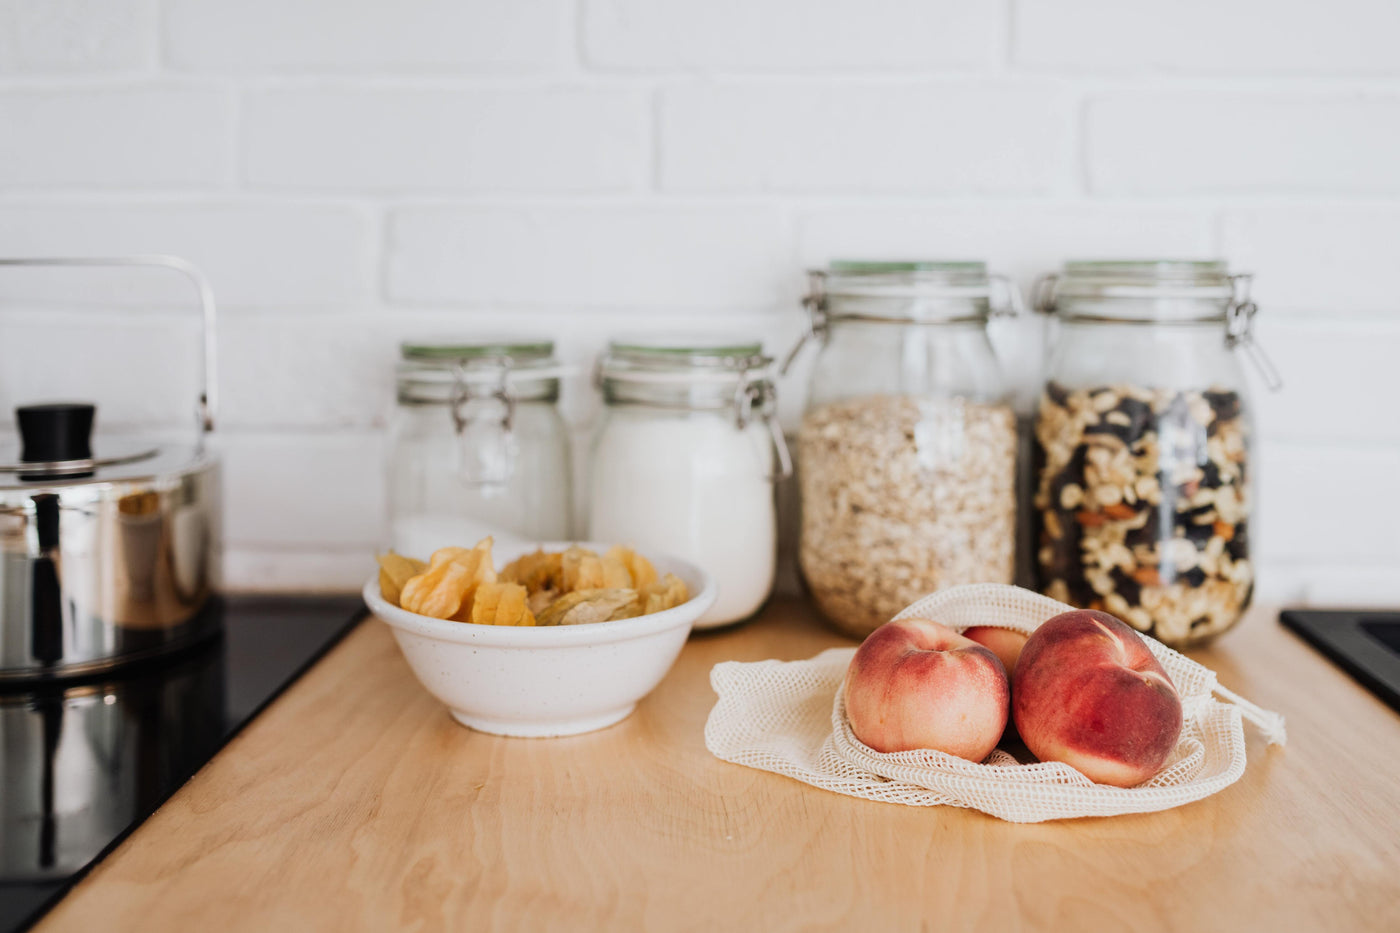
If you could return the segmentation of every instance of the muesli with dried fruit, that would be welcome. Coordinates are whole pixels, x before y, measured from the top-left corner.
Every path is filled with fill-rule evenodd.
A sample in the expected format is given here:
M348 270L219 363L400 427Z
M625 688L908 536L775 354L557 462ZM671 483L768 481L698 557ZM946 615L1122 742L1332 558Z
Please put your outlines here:
M1240 394L1226 389L1180 390L1118 384L1072 389L1051 382L1043 395L1036 426L1037 486L1034 497L1042 591L1051 597L1074 605L1108 611L1171 646L1201 643L1235 624L1251 600L1255 575L1249 555L1250 485L1247 426Z

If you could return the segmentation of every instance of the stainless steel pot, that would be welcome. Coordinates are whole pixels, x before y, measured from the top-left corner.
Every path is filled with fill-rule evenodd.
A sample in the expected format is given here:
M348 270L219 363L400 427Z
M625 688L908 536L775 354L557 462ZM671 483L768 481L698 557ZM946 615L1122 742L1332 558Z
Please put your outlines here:
M192 444L164 445L141 441L89 441L96 406L79 402L24 406L16 411L23 447L0 443L0 682L92 673L189 644L217 631L217 618L200 612L212 592L218 550L219 486L216 460L203 444L214 423L215 308L209 283L194 266L176 257L148 256L105 259L0 259L0 266L144 266L172 269L184 274L198 288L203 326L203 368L196 437Z

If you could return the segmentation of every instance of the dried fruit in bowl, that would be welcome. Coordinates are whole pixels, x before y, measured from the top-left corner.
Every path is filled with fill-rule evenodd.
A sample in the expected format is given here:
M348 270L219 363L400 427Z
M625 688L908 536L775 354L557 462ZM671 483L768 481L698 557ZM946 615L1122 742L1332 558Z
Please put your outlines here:
M427 565L422 561L390 551L376 558L380 568L379 577L380 589L384 599L393 605L399 606L402 588L407 581L425 570Z
M691 598L685 583L669 572L660 580L653 563L630 547L612 546L603 557L588 548L573 546L562 552L546 552L541 549L510 562L497 575L492 556L493 540L488 537L472 547L443 547L433 553L428 564L390 552L380 557L380 590L386 600L406 610L445 620L483 624L517 626L571 625L627 619L670 609Z
M468 573L464 566L451 560L444 560L408 580L402 588L400 604L403 609L423 615L444 620L453 618L457 614L477 583Z
M635 590L622 588L598 588L600 589L577 590L566 594L547 607L539 616L538 624L543 626L584 624L630 618L641 614L638 602L638 594Z
M527 605L527 587L517 583L482 583L475 592L468 621L478 624L510 626L535 626L537 621Z
M649 560L631 548L618 545L611 548L604 557L605 567L609 561L614 561L626 568L630 581L627 585L640 591L657 581L657 572Z
M562 589L566 592L605 588L605 575L602 561L595 552L581 547L571 547L562 554Z
M562 595L558 589L541 589L528 592L527 601L527 607L537 617Z
M492 554L493 538L487 537L471 548L451 547L440 548L431 555L429 566L435 567L444 562L450 561L461 565L473 579L480 583L496 582L496 578Z
M543 590L560 590L562 586L562 553L548 553L538 549L535 553L525 555L506 565L499 574L500 581L523 584L531 594Z
M642 614L648 614L667 610L685 603L689 598L688 590L684 582L673 574L667 573L662 579L641 590Z

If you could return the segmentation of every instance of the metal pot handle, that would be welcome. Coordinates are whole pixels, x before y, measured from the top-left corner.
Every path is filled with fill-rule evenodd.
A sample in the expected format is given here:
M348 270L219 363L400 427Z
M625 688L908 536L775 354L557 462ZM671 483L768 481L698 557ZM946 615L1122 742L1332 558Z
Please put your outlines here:
M188 278L198 291L202 324L203 361L197 413L202 433L213 432L217 405L216 352L216 311L212 288L203 273L189 261L173 255L149 254L111 257L44 257L0 258L0 266L41 267L152 267L173 269Z

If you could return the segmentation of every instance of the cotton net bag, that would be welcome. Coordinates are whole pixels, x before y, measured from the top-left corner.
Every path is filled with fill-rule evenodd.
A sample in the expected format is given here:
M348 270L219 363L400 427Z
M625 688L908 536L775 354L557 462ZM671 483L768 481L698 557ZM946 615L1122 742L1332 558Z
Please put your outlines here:
M788 776L814 786L857 797L916 806L946 805L975 809L1014 823L1159 811L1202 799L1229 786L1243 774L1247 758L1242 720L1249 719L1274 744L1285 744L1284 717L1260 708L1218 685L1214 672L1151 638L1142 636L1181 694L1184 724L1177 746L1161 773L1138 787L1122 788L1094 783L1069 765L1057 762L1022 764L1000 748L979 764L932 749L880 754L856 739L846 718L841 686L855 648L832 648L806 661L723 662L713 668L710 680L719 698L705 726L707 749L723 760ZM977 584L944 590L913 603L894 618L928 618L960 631L972 625L995 625L1029 634L1044 621L1073 607L1021 588L996 584Z

